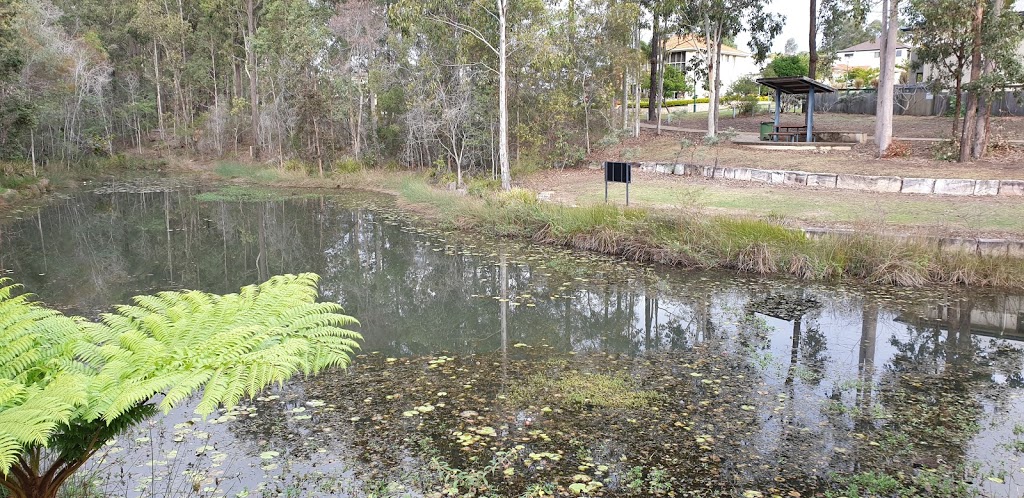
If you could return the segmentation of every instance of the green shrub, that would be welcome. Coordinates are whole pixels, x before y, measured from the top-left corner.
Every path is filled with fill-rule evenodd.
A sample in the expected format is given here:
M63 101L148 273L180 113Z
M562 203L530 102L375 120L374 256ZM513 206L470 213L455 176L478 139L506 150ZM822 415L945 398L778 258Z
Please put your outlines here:
M37 183L37 178L30 176L18 174L12 175L0 175L0 189L11 189L18 190L33 184Z
M290 159L282 162L282 167L285 171L294 172L300 172L307 173L307 164L301 160L295 159Z
M538 201L536 194L530 190L519 188L514 188L509 191L500 193L499 198L505 202L517 202L528 205L536 204Z
M499 179L483 178L471 178L466 182L467 192L471 195L478 197L483 197L500 189L501 183Z
M343 156L335 161L333 165L333 171L342 174L349 174L357 172L363 169L364 166L362 162L349 156Z
M694 103L694 99L670 99L665 101L663 107L676 107L690 105ZM699 98L695 100L699 104L706 104L710 102L709 98ZM759 102L771 101L770 97L764 96L759 97L754 97ZM649 103L645 100L641 100L640 108L649 108ZM728 100L724 97L719 100L723 103Z

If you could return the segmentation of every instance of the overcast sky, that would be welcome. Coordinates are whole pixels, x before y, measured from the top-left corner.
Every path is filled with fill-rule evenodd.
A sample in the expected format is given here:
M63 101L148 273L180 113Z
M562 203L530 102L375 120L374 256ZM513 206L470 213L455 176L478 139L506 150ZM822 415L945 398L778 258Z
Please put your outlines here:
M795 38L800 51L806 51L808 47L808 35L810 14L808 0L773 0L768 10L772 12L783 14L787 18L782 32L773 42L773 52L783 52L786 40L790 38ZM741 33L736 40L738 48L742 50L749 50L746 45L749 38L748 33ZM869 21L881 18L881 2L876 0L876 6L868 17ZM1015 0L1015 10L1024 10L1024 0Z

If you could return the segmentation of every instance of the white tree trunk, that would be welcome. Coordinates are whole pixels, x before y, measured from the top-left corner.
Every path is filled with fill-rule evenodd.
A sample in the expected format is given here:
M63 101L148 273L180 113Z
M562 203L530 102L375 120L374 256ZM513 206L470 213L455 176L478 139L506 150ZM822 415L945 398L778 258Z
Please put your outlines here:
M895 53L897 44L898 13L899 0L883 0L883 32L880 45L880 56L881 70L879 82L876 112L875 141L878 148L878 155L882 156L891 144L893 132L893 119L895 72Z
M155 76L158 122L159 133L162 141L165 140L164 133L165 128L164 123L160 77L159 58L157 42L154 39L154 47L153 51L154 57L154 66Z
M497 0L499 27L499 134L499 158L502 188L505 192L511 190L511 182L509 158L508 129L507 86L507 57L506 53L507 47L507 23L506 19L508 0Z

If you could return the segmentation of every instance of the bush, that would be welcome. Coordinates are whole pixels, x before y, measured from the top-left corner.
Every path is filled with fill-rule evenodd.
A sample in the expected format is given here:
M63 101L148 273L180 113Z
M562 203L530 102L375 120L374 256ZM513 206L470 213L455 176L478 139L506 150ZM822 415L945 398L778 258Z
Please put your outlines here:
M348 156L344 156L336 160L333 165L333 170L338 173L345 174L349 174L357 172L363 169L363 164L357 159Z
M485 197L490 193L499 190L501 185L500 180L487 178L470 178L466 183L468 194L479 197Z
M736 99L738 114L742 116L751 116L757 114L759 107L759 99L755 96L747 96Z
M693 99L669 99L664 102L663 107L676 107L692 105L694 101ZM755 99L759 102L771 101L770 97L764 96L759 97L750 97ZM706 104L710 102L708 98L699 98L695 100L699 104ZM641 100L640 108L648 108L649 104L646 100ZM720 103L725 102L733 97L727 95L720 98Z

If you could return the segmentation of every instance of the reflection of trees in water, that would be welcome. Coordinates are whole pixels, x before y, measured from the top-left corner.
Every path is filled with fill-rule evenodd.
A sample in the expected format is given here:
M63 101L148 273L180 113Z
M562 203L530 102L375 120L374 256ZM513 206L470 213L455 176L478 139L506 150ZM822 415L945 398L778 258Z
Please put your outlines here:
M891 342L898 352L895 358L887 366L876 395L877 402L884 407L889 417L880 424L880 438L898 439L911 438L904 445L904 454L899 460L890 456L880 460L877 450L866 449L863 453L866 465L902 468L909 462L927 467L954 468L964 463L968 445L980 428L977 421L983 409L975 396L988 389L991 376L989 367L983 362L976 361L981 348L979 342L972 337L970 327L974 303L969 297L951 302L944 320L910 328L910 333L906 341L893 336Z

